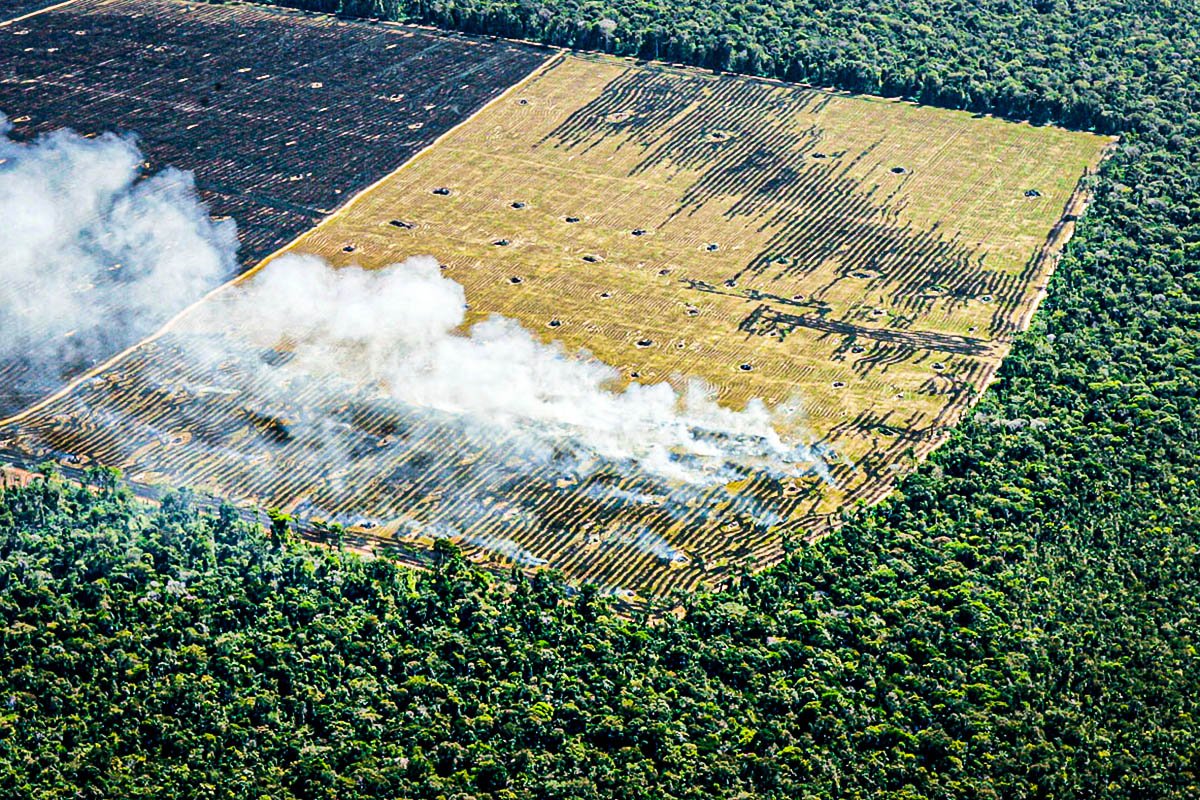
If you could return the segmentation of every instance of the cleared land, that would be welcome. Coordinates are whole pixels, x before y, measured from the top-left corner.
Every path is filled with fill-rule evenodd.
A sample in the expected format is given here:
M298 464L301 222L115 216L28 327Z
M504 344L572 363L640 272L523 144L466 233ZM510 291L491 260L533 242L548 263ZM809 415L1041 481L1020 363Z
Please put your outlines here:
M682 501L639 475L596 474L581 482L520 471L520 454L372 396L308 385L268 417L239 403L237 387L253 381L253 363L224 363L221 392L202 392L211 371L187 355L187 321L58 400L0 431L0 444L27 453L123 466L135 479L191 483L236 499L279 506L307 516L369 523L373 536L393 536L399 520L454 529L480 558L548 564L615 590L656 590L717 580L733 565L767 563L780 556L782 533L818 534L847 503L881 497L899 473L929 452L988 381L1031 312L1082 202L1078 181L1100 158L1106 138L765 82L595 58L561 57L292 246L342 264L380 265L431 252L466 289L473 319L498 312L572 348L586 348L641 383L703 377L732 408L756 396L774 405L799 394L807 413L792 435L813 437L829 450L832 475L781 482L762 475ZM319 448L280 436L280 422L319 409L342 420L349 465L331 472Z
M222 6L166 0L82 0L0 28L0 108L14 124L13 138L26 139L65 126L89 135L111 130L136 132L150 172L168 165L195 171L200 192L216 216L234 216L240 228L240 261L248 267L310 228L357 191L390 172L548 58L545 51L508 43L484 41L393 25L378 25L250 6ZM0 363L0 418L12 414L61 385L61 376L32 374L23 365ZM164 298L164 320L194 298Z

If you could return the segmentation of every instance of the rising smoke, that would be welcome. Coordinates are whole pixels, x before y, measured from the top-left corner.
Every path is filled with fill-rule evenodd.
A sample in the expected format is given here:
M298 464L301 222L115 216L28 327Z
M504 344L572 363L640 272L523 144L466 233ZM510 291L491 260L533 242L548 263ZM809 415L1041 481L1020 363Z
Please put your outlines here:
M514 320L494 315L463 330L466 297L460 285L442 275L435 259L420 256L383 269L333 268L315 256L284 255L252 279L222 293L187 322L191 330L227 330L224 346L233 340L254 351L283 345L289 357L275 368L283 385L293 386L298 375L371 386L402 405L454 418L518 441L535 461L570 458L574 466L591 460L631 467L675 484L712 485L738 478L733 469L766 470L785 476L808 474L819 460L808 447L785 442L776 430L777 423L795 412L793 405L772 411L756 399L739 412L718 406L711 391L695 380L678 392L669 384L633 384L618 392L619 372L586 353L570 353L557 343L544 344Z
M149 333L184 305L227 278L234 271L237 243L234 223L212 221L196 195L192 174L169 168L147 178L142 175L143 157L132 139L109 134L90 139L62 129L26 144L9 139L10 123L0 113L0 332L0 363L21 363L26 367L11 379L53 384L61 375L83 369ZM5 392L19 393L22 387L4 386Z

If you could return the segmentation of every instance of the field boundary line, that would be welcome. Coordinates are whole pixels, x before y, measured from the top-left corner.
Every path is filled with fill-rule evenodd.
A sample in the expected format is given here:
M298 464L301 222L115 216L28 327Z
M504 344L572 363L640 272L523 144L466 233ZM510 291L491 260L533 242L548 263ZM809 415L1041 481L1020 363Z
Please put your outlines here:
M294 248L299 242L347 213L372 191L415 163L443 141L478 116L547 70L563 58L562 54L556 54L535 67L529 74L513 84L465 118L444 132L397 167L358 192L312 227L303 232L289 242L267 256L249 270L214 290L210 295L249 279L266 267L269 263Z
M70 5L78 1L76 0L63 0L63 1L16 17L11 19L0 21L0 28L5 27L32 17Z
M1002 343L1003 353L978 389L974 398L964 410L955 428L998 379L1001 369L1018 337L1028 332L1039 309L1050 293L1051 284L1059 264L1073 238L1079 223L1088 210L1094 195L1094 189L1087 185L1087 179L1100 175L1106 162L1114 155L1121 141L1121 137L1111 137L1111 141L1102 148L1095 165L1086 167L1065 205L1058 219L1033 257L1036 261L1041 262L1040 274L1033 279L1039 283L1032 300L1017 320L1017 328L1006 335Z
M1045 272L1045 277L1031 305L1018 321L1018 333L1023 333L1031 327L1034 316L1049 293L1050 285L1060 260L1064 256L1080 222L1090 207L1095 190L1087 184L1087 180L1100 174L1105 164L1115 153L1121 141L1118 136L1103 147L1094 166L1087 167L1069 198L1058 220L1047 235L1046 239L1035 257L1049 264Z
M0 419L0 427L18 423L69 394L80 385L115 365L144 345L154 342L169 332L180 320L217 295L252 278L272 261L290 251L303 239L348 211L364 197L393 176L408 167L449 136L478 116L561 61L565 56L562 52L549 56L526 75L440 135L397 167L355 194L314 226L303 231L293 239L265 257L249 270L217 286L167 320L154 332L70 380L59 389L7 418ZM65 5L77 0L66 0Z

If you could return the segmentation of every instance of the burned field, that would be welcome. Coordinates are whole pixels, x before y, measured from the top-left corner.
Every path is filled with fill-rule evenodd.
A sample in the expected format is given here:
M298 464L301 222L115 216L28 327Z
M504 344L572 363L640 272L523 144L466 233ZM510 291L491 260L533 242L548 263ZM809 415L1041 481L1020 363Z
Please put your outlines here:
M426 544L439 535L454 536L482 561L550 566L623 594L710 583L744 564L765 565L782 555L782 537L820 534L847 504L881 498L901 473L930 452L984 387L1028 320L1084 200L1079 181L1100 160L1104 138L759 81L595 58L559 57L289 248L320 255L337 266L383 267L414 255L432 253L466 293L469 324L499 313L570 352L585 349L620 371L619 384L706 381L724 407L739 409L756 400L791 410L781 433L819 453L809 473L783 478L771 468L741 470L737 479L709 489L679 488L637 469L557 468L555 459L526 452L521 441L481 435L447 418L388 400L376 387L327 377L263 389L263 364L287 363L291 344L266 338L250 349L198 356L197 339L233 337L233 327L201 309L67 394L0 429L0 446L33 457L122 466L135 481L190 484L242 502L276 506L304 518L349 524L379 540Z
M87 135L110 131L135 133L147 158L147 173L169 166L195 171L199 190L214 215L235 217L240 230L240 263L248 267L311 227L357 191L390 172L541 63L547 55L537 49L407 28L246 6L223 6L167 0L81 0L0 28L0 109L13 124L12 137L22 141L66 126ZM17 364L0 364L0 417L7 416L56 387L61 376L32 374ZM164 319L195 298L164 298Z

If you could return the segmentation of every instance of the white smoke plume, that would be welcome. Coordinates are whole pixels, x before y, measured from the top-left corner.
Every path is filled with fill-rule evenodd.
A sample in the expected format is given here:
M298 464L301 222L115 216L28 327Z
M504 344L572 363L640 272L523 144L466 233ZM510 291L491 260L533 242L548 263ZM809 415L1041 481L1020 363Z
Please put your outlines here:
M772 471L783 476L809 474L820 460L809 447L785 441L775 427L793 408L771 411L757 399L738 412L719 406L708 389L694 381L678 392L670 384L632 385L614 392L620 373L585 352L572 354L556 343L544 344L514 320L494 315L463 330L466 297L460 285L442 275L434 258L418 257L383 269L333 268L316 256L286 255L267 266L261 273L209 302L186 326L194 330L224 330L254 348L286 347L290 359L276 368L289 384L298 374L373 386L401 404L496 430L498 435L518 438L524 449L560 458L564 450L581 463L597 460L618 465L637 465L643 472L673 483L715 485L739 477L730 468Z
M10 123L0 113L0 332L0 361L25 363L24 378L52 385L61 374L85 368L146 335L186 304L229 277L235 268L236 232L232 221L213 222L196 194L192 174L170 169L142 178L143 157L133 139L107 133L90 140L64 128L25 144L9 139Z

